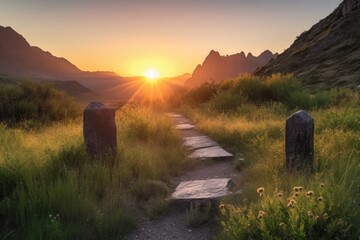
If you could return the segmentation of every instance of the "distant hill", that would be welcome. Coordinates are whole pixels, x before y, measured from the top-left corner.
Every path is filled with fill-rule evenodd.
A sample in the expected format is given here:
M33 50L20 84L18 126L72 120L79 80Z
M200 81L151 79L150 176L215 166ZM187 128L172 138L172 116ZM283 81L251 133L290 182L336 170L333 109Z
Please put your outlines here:
M265 76L275 73L294 73L302 83L310 88L327 88L335 86L342 86L355 87L360 84L360 0L345 0L327 17L316 24L309 30L302 33L291 46L276 58L257 71L256 74Z
M184 90L184 82L192 75L188 74L184 74L176 77L166 78L160 78L153 84L149 82L146 78L142 76L128 77L124 77L125 83L112 88L107 89L99 92L101 96L113 96L113 98L117 99L121 102L130 101L137 101L151 98L155 99L159 99L164 98L178 91Z
M97 101L108 102L109 100L95 93L89 89L80 84L79 82L75 81L52 81L52 83L56 89L58 89L68 93L71 96L78 100L82 103L86 104L92 101Z
M76 81L95 92L100 91L120 85L125 82L123 78L112 72L90 72L82 71L74 65L64 58L57 57L48 52L46 52L37 47L30 46L26 39L15 31L10 27L4 27L0 26L0 75L10 76L15 79L24 79L41 82L44 81Z
M199 64L195 69L191 77L185 82L185 86L193 87L201 84L205 82L216 82L231 78L233 78L243 74L253 73L257 68L261 67L267 63L271 58L276 58L278 54L274 54L268 50L265 51L258 56L259 57L254 56L250 53L246 56L244 52L238 53L233 55L223 56L220 55L219 52L212 50L209 54L205 59L202 65Z

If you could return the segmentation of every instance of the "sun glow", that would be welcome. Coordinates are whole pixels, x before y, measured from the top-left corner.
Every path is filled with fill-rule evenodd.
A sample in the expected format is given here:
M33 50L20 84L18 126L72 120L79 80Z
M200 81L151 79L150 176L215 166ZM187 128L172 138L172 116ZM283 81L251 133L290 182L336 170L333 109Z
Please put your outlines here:
M151 68L149 69L148 69L144 72L144 76L150 81L156 81L157 79L158 77L159 79L159 72L156 70Z

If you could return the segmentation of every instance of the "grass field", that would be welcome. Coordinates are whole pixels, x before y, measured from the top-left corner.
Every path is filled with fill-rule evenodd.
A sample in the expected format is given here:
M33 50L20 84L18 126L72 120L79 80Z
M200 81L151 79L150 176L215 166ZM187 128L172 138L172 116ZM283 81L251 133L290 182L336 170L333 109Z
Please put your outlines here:
M166 211L167 203L164 199L169 193L170 177L179 174L187 164L187 160L181 148L182 141L175 131L169 118L158 112L145 107L125 107L117 111L116 118L118 137L118 146L115 162L110 164L106 158L90 161L87 156L83 145L82 126L80 119L71 121L66 123L60 122L35 130L10 129L0 124L0 239L121 239L124 233L134 229L139 214L144 213L153 218Z
M344 89L334 89L313 94L302 88L292 75L276 75L267 79L250 76L237 80L205 85L173 98L172 105L178 104L178 110L193 120L199 129L235 154L235 165L241 172L241 178L236 179L236 186L244 193L239 197L229 197L220 204L217 219L219 229L216 239L358 239L360 235L359 205L360 189L360 102L358 90ZM117 135L117 153L113 162L107 157L88 159L83 142L81 119L75 113L73 117L55 117L53 122L42 109L51 109L55 116L63 116L63 107L56 108L57 104L45 105L46 99L60 96L55 92L31 103L32 107L27 119L13 117L27 108L9 108L3 103L1 110L9 116L8 120L19 120L15 125L0 124L0 239L122 239L125 233L135 229L140 215L146 214L151 220L167 212L168 204L166 199L170 192L171 178L182 173L190 164L182 148L182 140L174 128L170 118L155 107L135 106L124 106L116 112ZM288 173L285 169L284 131L286 118L299 109L306 109L315 120L315 173ZM208 216L201 216L195 205L186 212L188 226L201 224ZM30 91L47 92L47 88L31 87ZM5 90L0 95L11 102L8 97L13 95Z
M195 121L198 128L239 155L235 164L242 172L242 177L236 182L243 193L242 197L224 200L220 210L219 224L221 229L217 239L357 239L360 235L360 213L358 200L360 196L360 109L359 92L346 89L339 89L312 95L303 90L291 89L292 76L276 76L262 83L263 88L259 87L258 78L249 77L238 81L204 86L194 90L186 97L188 106L183 106L181 111ZM298 173L290 174L284 169L285 159L284 139L286 118L301 107L294 107L293 93L298 94L296 101L301 104L303 99L309 99L302 108L309 111L315 121L315 170L315 174ZM259 101L260 97L251 98L260 92L271 93L272 84L283 86L283 94L290 95L276 98L277 94L269 94ZM208 93L206 100L197 103L191 96L195 92ZM250 92L236 86L252 86ZM240 152L245 155L245 161L241 160ZM236 105L232 105L236 99Z

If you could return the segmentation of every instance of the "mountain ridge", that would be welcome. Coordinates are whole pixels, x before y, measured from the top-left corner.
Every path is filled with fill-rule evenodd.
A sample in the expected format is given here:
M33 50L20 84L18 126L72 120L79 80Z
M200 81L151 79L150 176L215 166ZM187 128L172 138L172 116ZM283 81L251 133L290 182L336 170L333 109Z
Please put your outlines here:
M193 72L192 77L188 79L185 83L186 86L195 87L205 82L216 82L236 77L242 74L250 74L254 72L257 68L262 66L266 63L271 59L277 57L277 53L273 54L270 50L266 50L258 56L253 56L250 52L246 55L243 51L235 54L223 56L218 52L212 49L207 56L202 64L198 64Z
M304 85L310 88L329 88L339 86L356 87L360 82L360 33L359 29L360 23L360 1L356 0L344 0L331 14L314 25L308 30L304 32L296 39L292 45L276 58L255 72L256 75L264 76L268 76L274 73L293 73L299 80Z

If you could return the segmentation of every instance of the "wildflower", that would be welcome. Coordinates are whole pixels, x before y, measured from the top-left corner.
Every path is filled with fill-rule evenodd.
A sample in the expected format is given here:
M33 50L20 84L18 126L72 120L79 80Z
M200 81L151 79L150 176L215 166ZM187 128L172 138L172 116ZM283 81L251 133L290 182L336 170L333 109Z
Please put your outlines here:
M252 226L248 223L247 226L249 228Z
M299 192L295 192L293 195L294 199L295 198L299 196Z
M308 191L307 193L306 191L306 196L310 197L315 194L314 193L313 191L312 191Z
M261 187L257 189L257 193L259 193L259 194L264 192L264 189L265 188Z
M258 214L258 218L260 219L266 215L266 213L264 211L260 210Z
M315 216L315 220L319 220L320 217L319 216Z
M295 199L290 199L289 203L293 204L297 204L296 203Z
M320 202L323 201L323 197L319 196L321 197L319 197L316 199Z
M326 213L325 214L324 212L323 217L325 220L328 218L328 214Z
M296 205L290 202L286 205L289 207L292 208L296 207L294 206Z
M323 183L321 183L320 186L322 188L326 185Z
M310 211L308 211L308 216L311 218L314 216L312 212Z
M296 193L297 191L298 193L299 189L298 187L294 187L293 189Z
M49 214L49 217L52 218L52 214Z
M304 187L300 186L298 187L299 191L302 191L304 189L302 188Z
M259 193L259 196L262 197L263 195L263 193Z
M277 195L278 197L282 197L283 193L282 195L282 192L281 192L277 193Z
M280 229L281 228L285 227L285 223L283 222L282 221L279 225Z
M219 207L219 209L224 209L225 208L224 204L220 204Z

